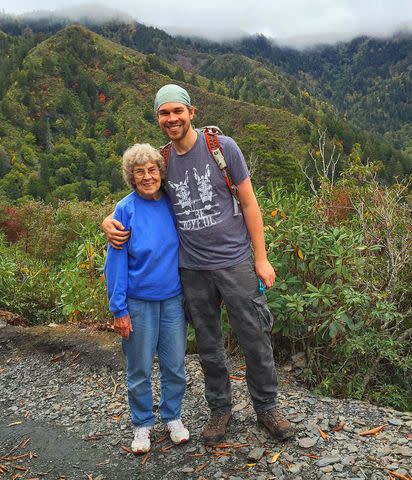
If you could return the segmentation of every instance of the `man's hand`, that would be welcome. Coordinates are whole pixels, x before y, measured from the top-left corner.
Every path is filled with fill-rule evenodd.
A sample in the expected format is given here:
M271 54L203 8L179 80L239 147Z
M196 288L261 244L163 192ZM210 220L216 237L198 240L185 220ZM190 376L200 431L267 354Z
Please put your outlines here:
M130 232L125 230L123 225L117 220L113 219L113 215L111 214L103 220L102 224L102 228L109 242L113 248L121 250L123 244L129 240Z
M127 340L129 338L129 334L133 331L131 319L129 314L126 315L121 317L115 318L114 324L114 328L115 332L119 334L124 338Z
M276 274L272 266L267 259L262 261L255 261L255 270L258 277L262 280L263 284L265 284L267 288L271 288L274 284L276 279Z

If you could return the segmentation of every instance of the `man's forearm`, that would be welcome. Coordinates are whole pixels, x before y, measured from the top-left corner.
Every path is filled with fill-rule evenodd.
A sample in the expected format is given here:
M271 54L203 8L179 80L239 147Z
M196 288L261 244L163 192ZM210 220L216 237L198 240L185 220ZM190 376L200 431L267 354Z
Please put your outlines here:
M264 234L262 217L249 177L238 185L238 192L245 223L251 238L252 245L254 252L254 256L255 270L257 275L269 289L273 285L276 277L275 271L268 261L267 257Z
M246 226L250 235L254 252L255 261L266 261L267 259L264 236L263 226L263 222L259 206L249 177L248 177L238 185L238 193L241 206Z
M263 226L263 222L260 210L257 204L255 205L252 204L243 209L243 213L247 229L251 238L255 261L265 261L267 257L264 235Z

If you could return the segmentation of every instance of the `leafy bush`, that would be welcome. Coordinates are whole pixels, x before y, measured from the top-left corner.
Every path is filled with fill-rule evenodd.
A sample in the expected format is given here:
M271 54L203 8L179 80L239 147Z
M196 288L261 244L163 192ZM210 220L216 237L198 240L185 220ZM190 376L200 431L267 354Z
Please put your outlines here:
M45 202L28 199L13 207L6 205L0 208L0 227L10 241L17 242L22 250L34 257L48 261L59 262L65 258L65 249L69 247L72 242L81 242L90 235L94 236L96 232L100 232L100 221L113 209L112 205L100 205L89 202L73 202L63 201L54 206Z
M19 219L21 228L17 230L11 222L1 224L19 232L16 244L7 247L4 237L2 244L3 254L1 261L2 277L0 283L2 298L1 307L23 315L32 323L39 323L53 320L102 321L109 318L103 271L106 243L104 236L100 229L100 221L113 206L104 207L87 202L62 202L57 207L37 201L29 201L13 208L13 215Z
M83 238L81 242L73 243L66 253L66 261L62 264L59 278L60 296L59 304L62 309L63 314L72 320L83 320L104 321L110 318L103 271L107 243L103 233L97 229L88 230L84 228ZM72 255L68 255L71 249L75 250Z
M260 190L258 195L265 219L265 232L270 260L278 272L277 283L267 294L269 305L275 315L274 334L281 344L287 343L293 351L305 351L308 365L303 372L304 380L324 393L367 399L402 409L412 408L411 389L412 355L409 341L412 332L410 299L412 295L412 286L409 280L412 266L411 241L411 218L405 198L408 190L403 184L385 188L369 176L374 174L369 167L356 167L352 163L336 187L347 193L340 198L350 199L350 207L345 215L335 215L340 206L330 200L334 191L324 178L318 195L310 195L298 184L291 193L281 186L269 185L267 192Z
M56 272L43 261L31 257L24 253L16 246L7 247L3 235L0 235L0 308L20 314L34 324L61 320L61 312L58 305L59 291Z

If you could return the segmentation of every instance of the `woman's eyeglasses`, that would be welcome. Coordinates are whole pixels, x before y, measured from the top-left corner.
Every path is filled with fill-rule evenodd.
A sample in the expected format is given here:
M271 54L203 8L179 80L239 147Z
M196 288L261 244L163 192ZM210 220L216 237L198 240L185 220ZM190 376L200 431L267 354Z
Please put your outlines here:
M142 178L148 173L150 176L155 177L159 174L160 171L158 167L151 167L147 169L148 170L142 168L138 168L133 171L133 175L138 178Z

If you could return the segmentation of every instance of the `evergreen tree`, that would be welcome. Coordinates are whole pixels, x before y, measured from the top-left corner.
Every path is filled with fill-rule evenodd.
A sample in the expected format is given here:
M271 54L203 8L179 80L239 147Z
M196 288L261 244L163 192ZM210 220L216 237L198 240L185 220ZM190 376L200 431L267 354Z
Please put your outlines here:
M0 178L7 174L10 171L11 167L9 156L7 154L4 148L0 146Z
M185 81L185 77L183 69L178 65L175 70L174 75L174 79L178 81Z

